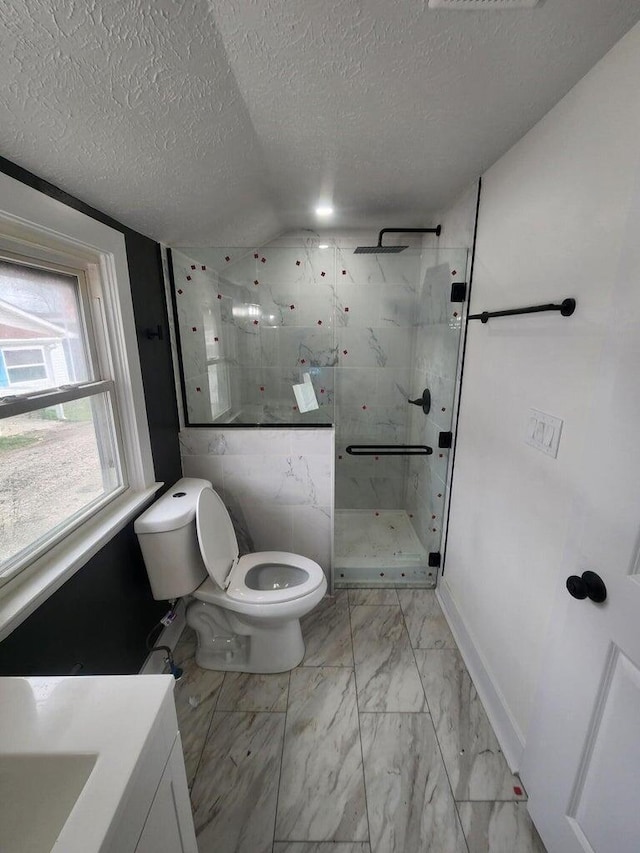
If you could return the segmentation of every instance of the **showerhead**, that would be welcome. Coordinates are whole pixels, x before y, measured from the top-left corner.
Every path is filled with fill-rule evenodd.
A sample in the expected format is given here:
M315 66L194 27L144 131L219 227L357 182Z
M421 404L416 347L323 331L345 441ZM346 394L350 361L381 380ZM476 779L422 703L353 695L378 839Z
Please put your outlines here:
M361 254L398 253L408 248L408 246L384 246L379 245L375 246L363 246L357 247L354 251L355 254Z
M435 233L438 237L441 232L441 224L434 228L430 228L382 229L379 233L378 242L378 246L359 246L354 250L354 254L373 254L386 253L388 254L401 252L409 247L407 245L381 246L383 233Z

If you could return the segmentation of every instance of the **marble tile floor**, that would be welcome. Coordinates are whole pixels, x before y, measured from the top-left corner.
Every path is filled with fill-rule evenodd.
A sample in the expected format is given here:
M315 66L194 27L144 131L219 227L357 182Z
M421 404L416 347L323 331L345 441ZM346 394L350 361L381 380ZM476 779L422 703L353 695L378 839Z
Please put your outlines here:
M521 781L511 774L432 590L352 589L326 598L302 621L307 653L301 665L288 674L256 675L202 671L194 663L195 640L190 628L185 629L175 651L176 662L185 670L175 694L200 853L499 853L544 853L544 848L529 817Z

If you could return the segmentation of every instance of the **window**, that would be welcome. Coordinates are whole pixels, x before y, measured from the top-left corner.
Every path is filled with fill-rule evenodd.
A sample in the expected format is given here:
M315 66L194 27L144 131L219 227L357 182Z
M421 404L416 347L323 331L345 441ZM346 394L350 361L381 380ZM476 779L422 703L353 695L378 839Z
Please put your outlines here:
M117 427L114 385L100 361L98 342L91 323L90 294L84 271L55 268L16 257L0 257L0 347L5 367L0 375L0 446L0 548L0 586L65 533L122 491L127 485Z
M9 385L19 385L47 379L47 371L44 358L44 350L40 348L4 348L1 352L4 362L4 372L0 362L0 387L2 387L3 371Z
M0 173L0 640L103 546L148 502L160 484L155 484L123 234Z

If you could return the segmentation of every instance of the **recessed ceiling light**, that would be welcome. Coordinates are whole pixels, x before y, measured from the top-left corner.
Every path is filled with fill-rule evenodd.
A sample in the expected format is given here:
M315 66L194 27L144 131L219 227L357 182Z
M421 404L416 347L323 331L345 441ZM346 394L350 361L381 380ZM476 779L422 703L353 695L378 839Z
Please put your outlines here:
M329 244L323 243L324 244L319 244L318 248L321 249L325 249L329 248Z
M316 215L324 218L332 216L334 212L334 208L329 205L324 204L316 207L315 210Z

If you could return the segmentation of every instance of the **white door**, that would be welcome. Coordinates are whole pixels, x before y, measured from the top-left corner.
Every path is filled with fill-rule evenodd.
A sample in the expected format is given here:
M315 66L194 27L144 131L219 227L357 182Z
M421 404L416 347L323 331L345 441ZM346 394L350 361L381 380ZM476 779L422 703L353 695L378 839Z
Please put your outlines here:
M522 777L529 793L531 814L550 853L638 853L640 849L640 309L640 244L637 232L624 234L621 270L617 271L609 308L592 332L602 343L600 370L592 380L593 402L589 416L589 439L583 449L582 485L576 492L546 653L523 762ZM607 587L607 598L603 604L572 598L564 584L569 575L581 576L586 569L598 572ZM639 211L629 219L639 223Z

